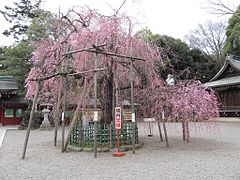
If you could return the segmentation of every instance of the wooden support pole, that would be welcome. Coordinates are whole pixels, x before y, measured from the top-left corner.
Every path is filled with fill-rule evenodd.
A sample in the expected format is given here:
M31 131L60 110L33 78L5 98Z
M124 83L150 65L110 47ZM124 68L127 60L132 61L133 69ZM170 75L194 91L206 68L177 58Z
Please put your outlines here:
M73 73L68 74L64 72L60 72L56 73L40 78L40 81L42 81L50 79L54 77L61 76L72 76L80 74L92 73L93 72L103 71L107 68L97 68L97 69L85 71ZM37 81L37 79L29 79L29 81Z
M189 142L190 135L189 126L189 122L187 118L186 120L186 140L188 144Z
M78 103L77 107L74 113L74 115L69 128L68 133L65 144L64 149L64 151L66 151L70 140L71 134L77 121L77 117L78 117L81 106L86 92L86 82L84 85L83 91L79 100Z
M157 125L158 123L158 128L160 137L160 141L163 142L163 136L162 135L160 122L158 121Z
M67 52L63 54L64 56L72 54L78 53L89 50L95 50L96 52L96 48L100 48L105 46L108 44L104 43L106 44L102 44L98 45L99 46L94 45L95 47L86 48L72 51Z
M145 59L137 57L124 55L120 54L113 53L109 52L100 51L92 50L86 50L86 52L89 52L101 54L109 56L119 57L124 58L135 60L146 61Z
M97 111L97 73L95 70L94 75L94 111L95 111L94 113L98 112ZM97 119L94 119L94 158L97 158ZM98 67L98 55L96 52L96 55L94 63L94 69L97 69Z
M186 136L185 123L184 117L182 117L182 127L183 137L183 141L186 141Z
M168 138L166 126L165 121L165 113L166 112L162 111L162 115L163 125L164 134L165 136L166 146L169 147Z
M35 108L37 102L38 94L39 96L40 85L40 81L37 81L36 84L36 88L35 92L32 106L29 120L26 134L25 139L23 150L22 159L26 158L25 157L27 146L30 133L31 126L34 114Z
M56 108L54 112L54 127L55 125L54 132L54 146L58 145L57 144L57 134L59 122L60 115L60 111L61 97L62 79L61 81L60 79L61 83L60 81L60 86L58 90L58 95Z
M65 150L64 148L65 134L65 118L66 102L66 97L67 81L67 77L64 77L63 88L63 104L62 119L62 152L66 151Z
M63 84L63 100L62 115L62 119L61 117L62 123L62 152L64 152L64 148L65 134L65 115L66 111L65 113L66 109L66 101L67 85L67 77L64 77Z
M118 57L130 59L143 61L147 61L145 59L137 57L124 55L120 54L118 54L110 52L106 52L98 50L91 48L84 48L86 49L82 49L68 52L64 53L64 55L67 55L77 53L84 52L82 51L89 52L98 54L102 54L104 55Z
M57 102L56 108L54 112L54 146L58 145L57 144L57 136L59 123L60 113L61 97L62 81L62 79L60 79L60 85L58 89L58 93ZM61 18L60 17L60 7L59 5L59 10L58 17L60 22L59 23L57 29L57 33L58 39L60 35ZM57 52L57 59L59 63L60 61L60 47L58 47ZM59 39L58 40L59 43Z
M131 107L132 123L132 149L134 155L135 153L135 116L134 101L134 84L133 75L134 77L133 68L133 61L131 61L131 68L130 66L131 72Z

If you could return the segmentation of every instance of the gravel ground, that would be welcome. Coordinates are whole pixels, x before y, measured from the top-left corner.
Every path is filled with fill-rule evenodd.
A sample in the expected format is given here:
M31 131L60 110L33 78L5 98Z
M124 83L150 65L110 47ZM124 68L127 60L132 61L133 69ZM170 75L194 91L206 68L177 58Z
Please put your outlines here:
M8 130L0 151L0 180L14 179L19 180L31 179L35 180L42 179L54 179L63 180L69 179L73 180L78 179L121 179L135 180L142 179L146 180L151 179L177 179L181 180L192 179L208 179L224 180L233 179L240 180L240 142L239 138L240 128L240 123L218 123L214 126L206 126L211 127L210 131L205 131L206 123L199 123L195 130L196 125L191 124L192 127L190 143L186 143L181 140L181 134L180 124L176 123L168 125L168 129L170 148L166 148L164 143L159 141L157 127L154 123L153 137L147 137L149 132L147 124L139 124L140 132L140 140L144 143L144 147L136 151L134 156L131 151L126 152L126 156L120 158L112 157L112 152L106 153L99 153L97 159L93 158L93 153L81 152L73 152L61 153L61 146L59 138L57 147L53 147L53 131L41 131L37 130L31 131L27 152L25 160L21 160L22 149L26 131L14 130ZM200 133L198 129L201 129Z

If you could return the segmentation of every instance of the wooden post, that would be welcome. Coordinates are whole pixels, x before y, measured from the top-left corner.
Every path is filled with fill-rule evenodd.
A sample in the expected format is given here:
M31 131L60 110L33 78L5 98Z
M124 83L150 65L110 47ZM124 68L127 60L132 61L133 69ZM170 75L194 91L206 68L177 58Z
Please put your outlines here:
M60 84L61 84L59 89L58 92L57 104L56 108L54 112L54 124L55 128L54 133L54 146L56 146L57 142L57 134L59 122L59 116L60 118L59 112L60 112L59 108L60 110L61 98L61 90L62 86L61 86L62 84L62 80L60 80Z
M185 125L185 121L183 116L182 119L182 127L183 137L183 141L186 141L186 136Z
M64 149L65 133L65 117L66 101L66 96L67 82L67 78L65 75L64 80L63 89L64 87L63 92L63 104L62 119L62 151L63 153L65 149Z
M186 120L186 139L188 144L189 142L190 135L189 128L189 122L187 118Z
M39 79L36 83L36 88L35 92L32 106L29 120L26 134L25 139L23 150L22 159L26 158L25 157L27 146L30 133L31 126L34 114L36 104L39 93L40 87L40 83Z
M162 115L163 125L164 132L166 144L167 147L169 147L168 139L166 126L165 121L165 116L164 111L162 111Z
M61 97L62 82L62 78L60 81L60 86L58 90L57 106L56 107L54 114L54 127L55 125L54 130L54 146L58 145L57 144L57 134L59 122L59 117L60 117L59 113L60 111ZM60 5L59 7L59 11L58 15L59 21L60 21L58 26L57 29L57 33L59 39L60 33L61 20L60 15ZM60 61L60 50L59 48L61 47L58 47L57 52L57 58L59 64Z
M70 140L71 134L75 125L77 121L77 117L78 117L81 106L85 95L86 89L86 85L84 85L84 88L80 98L78 102L77 108L76 109L74 113L74 115L69 128L67 137L64 148L64 151L66 151L68 145Z
M158 120L158 128L160 137L160 141L163 142L163 139L161 129L160 122Z
M134 155L135 153L135 117L134 102L134 88L133 73L133 59L131 59L131 68L130 66L131 70L131 106L132 122L132 149Z
M97 73L95 70L94 75L94 113L97 112ZM97 158L97 120L94 120L94 158ZM96 52L96 55L94 63L94 69L97 69L98 67L98 55ZM97 46L97 43L96 44Z

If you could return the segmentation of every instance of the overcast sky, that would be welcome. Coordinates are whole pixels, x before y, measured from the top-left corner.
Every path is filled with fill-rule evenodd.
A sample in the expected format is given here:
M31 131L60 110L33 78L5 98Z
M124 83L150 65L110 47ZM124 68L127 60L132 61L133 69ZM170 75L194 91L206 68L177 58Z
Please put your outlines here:
M128 0L127 2L121 10L122 13L126 13L127 15L132 16L136 19L137 24L135 28L136 31L144 27L148 27L153 33L163 34L171 36L175 38L179 38L183 40L185 35L191 30L195 29L199 23L203 23L208 20L219 21L225 17L217 17L214 15L208 13L204 7L209 6L206 0ZM70 8L74 6L79 6L86 5L92 8L98 9L101 13L110 14L113 12L113 9L117 9L124 0L43 0L42 8L57 13L60 5L61 12L66 12ZM3 17L0 17L1 26L0 27L0 45L10 45L15 41L11 38L7 38L2 35L2 33L9 25L4 19ZM0 9L2 10L4 5L10 5L14 1L20 1L18 0L0 0ZM222 0L228 3L230 7L235 8L239 4L239 0Z

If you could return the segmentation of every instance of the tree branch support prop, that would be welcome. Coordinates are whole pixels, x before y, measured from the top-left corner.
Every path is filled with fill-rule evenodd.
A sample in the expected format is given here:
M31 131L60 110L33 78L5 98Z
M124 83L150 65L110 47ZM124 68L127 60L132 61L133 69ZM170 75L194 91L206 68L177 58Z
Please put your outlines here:
M93 47L81 49L67 52L63 54L64 56L77 53L84 52L85 51L98 49L107 45L106 42L105 44L101 44L97 46L95 45L93 45Z
M184 118L186 117L182 117L182 127L183 137L183 141L186 141L186 130L185 119Z
M131 72L131 109L132 119L131 117L132 121L132 149L134 155L135 153L135 116L134 101L134 87L133 72L133 60L131 60L131 68L130 66Z
M30 133L31 126L34 114L36 104L39 93L40 87L40 83L39 79L36 83L36 88L35 92L32 106L29 120L26 134L25 139L23 150L22 159L26 158L25 157L27 146Z
M160 141L163 142L163 136L162 135L160 122L158 121L157 125L158 123L158 128L160 137Z
M54 146L58 145L57 144L57 133L59 124L59 120L60 116L59 116L61 101L61 95L62 83L62 79L60 79L60 87L58 88L58 92L57 103L56 108L54 112ZM60 18L61 20L60 13L60 8L59 6L59 11L58 16L59 20L60 20L58 25L57 28L57 34L59 38L60 35L60 30L61 22ZM60 48L57 48L57 59L59 63L60 60Z
M92 48L84 48L86 49L82 49L74 51L67 52L62 55L67 55L76 53L85 52L83 51L88 52L100 54L103 54L104 55L118 57L125 58L133 60L147 61L145 59L137 57L124 55L120 54L118 54L110 52L105 52L100 50L96 50Z
M97 113L97 73L95 70L94 75L94 113ZM95 117L94 120L94 158L97 158L97 117ZM96 52L96 55L94 65L94 69L97 69L98 67L98 55Z
M163 125L164 134L165 136L166 146L169 147L168 138L166 126L165 119L165 113L166 112L162 111L162 115Z
M62 119L62 151L63 153L65 149L64 149L65 133L65 118L66 102L66 96L67 82L67 78L65 75L63 85L63 104Z
M57 142L57 134L59 122L60 115L59 111L60 113L61 98L61 91L62 87L61 85L58 90L57 106L56 107L54 114L54 127L55 125L54 134L54 146L56 146ZM62 85L62 80L59 81L61 81L60 84Z
M186 123L186 140L188 144L189 142L190 135L189 124L189 120L187 118Z
M86 83L84 84L83 93L82 91L81 96L78 102L77 108L76 109L74 113L74 115L69 128L67 137L64 148L64 151L66 151L70 140L71 134L77 121L79 113L83 100L86 90Z

